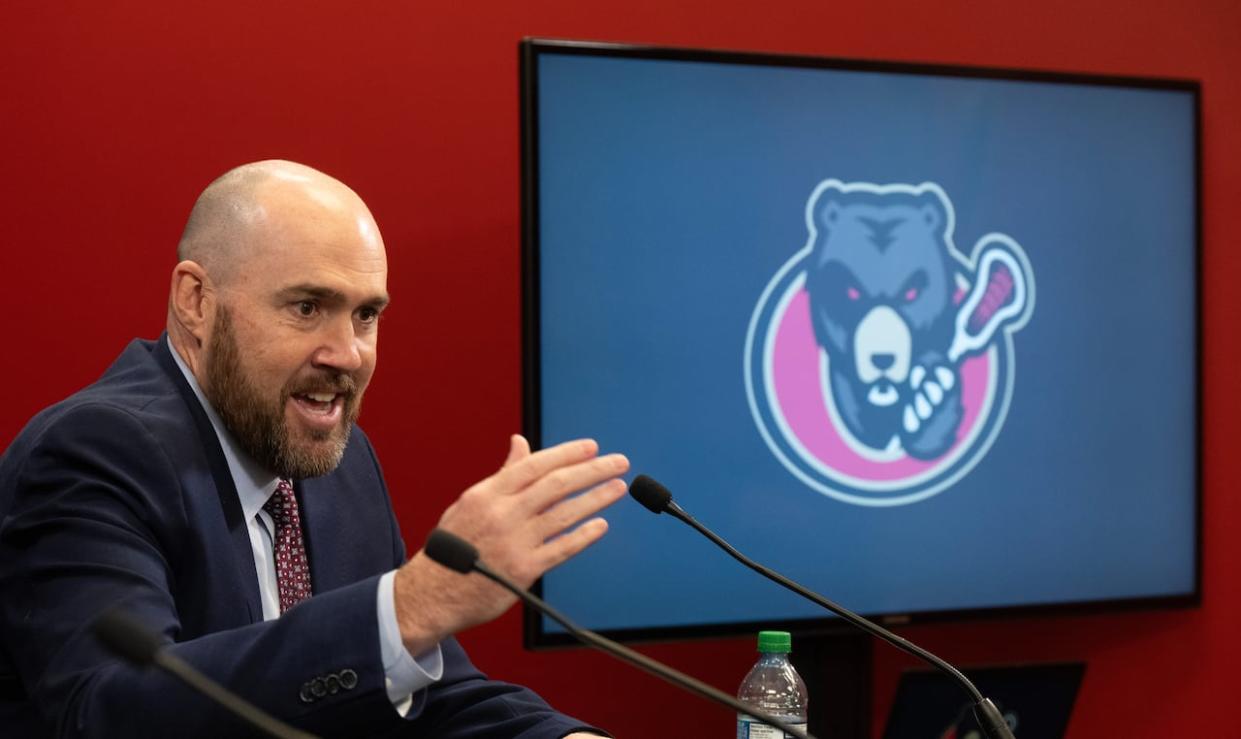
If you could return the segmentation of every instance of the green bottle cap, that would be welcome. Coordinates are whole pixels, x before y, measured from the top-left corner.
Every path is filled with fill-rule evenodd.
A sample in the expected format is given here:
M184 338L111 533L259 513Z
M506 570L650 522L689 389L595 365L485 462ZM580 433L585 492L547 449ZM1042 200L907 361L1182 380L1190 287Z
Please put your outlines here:
M758 651L761 653L791 653L791 636L789 632L783 631L760 631L758 637Z

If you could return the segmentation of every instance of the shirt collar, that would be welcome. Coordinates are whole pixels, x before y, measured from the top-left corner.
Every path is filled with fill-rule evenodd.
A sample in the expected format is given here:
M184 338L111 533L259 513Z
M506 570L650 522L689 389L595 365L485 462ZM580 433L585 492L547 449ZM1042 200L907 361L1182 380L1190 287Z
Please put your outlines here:
M183 361L176 349L170 345L169 349L175 362L205 411L218 438L239 498L245 520L251 520L256 516L275 490L279 481L277 477L265 469L241 448L234 436L227 428L205 396L195 377Z

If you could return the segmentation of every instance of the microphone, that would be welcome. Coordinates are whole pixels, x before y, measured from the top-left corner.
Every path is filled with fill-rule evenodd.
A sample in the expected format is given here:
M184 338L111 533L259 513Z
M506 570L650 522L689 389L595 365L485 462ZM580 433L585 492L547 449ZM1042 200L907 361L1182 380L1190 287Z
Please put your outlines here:
M92 625L92 630L97 639L112 652L133 664L143 667L153 665L170 673L195 691L206 696L227 710L269 735L281 739L318 739L315 735L294 728L276 719L209 678L167 650L158 636L119 608L114 608L101 615Z
M755 710L722 691L604 637L594 632L580 627L539 598L481 562L476 548L468 542L447 531L437 528L430 533L423 551L434 561L461 574L477 572L500 585L537 610L560 624L582 643L594 647L677 686L754 718L798 739L815 739L809 733L791 726L775 717Z
M649 510L657 514L666 512L697 530L735 559L754 571L838 615L854 626L926 662L947 675L970 695L975 717L986 736L996 739L1015 739L999 710L990 699L984 697L972 682L956 668L940 658L865 618L835 603L764 566L757 563L742 554L683 510L672 498L672 494L666 487L647 475L637 475L630 487L631 496Z

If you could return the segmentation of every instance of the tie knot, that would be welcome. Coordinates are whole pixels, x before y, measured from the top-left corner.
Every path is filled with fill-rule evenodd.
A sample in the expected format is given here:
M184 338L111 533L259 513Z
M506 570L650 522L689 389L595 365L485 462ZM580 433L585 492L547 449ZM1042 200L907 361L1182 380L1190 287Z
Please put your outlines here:
M275 490L262 508L278 523L292 519L297 520L297 501L290 481L281 477Z

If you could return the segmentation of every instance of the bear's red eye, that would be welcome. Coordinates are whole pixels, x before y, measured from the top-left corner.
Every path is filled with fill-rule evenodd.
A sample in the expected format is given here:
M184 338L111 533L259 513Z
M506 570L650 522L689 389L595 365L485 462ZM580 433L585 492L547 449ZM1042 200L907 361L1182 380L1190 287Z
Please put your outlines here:
M918 294L918 288L910 288L905 292L904 296L905 302L911 302L917 298Z
M848 299L852 301L856 301L860 299L860 293L858 289L853 286L848 287L846 292Z

